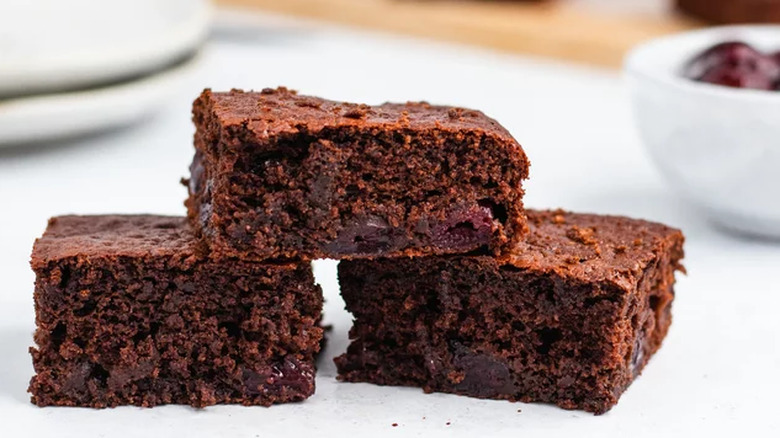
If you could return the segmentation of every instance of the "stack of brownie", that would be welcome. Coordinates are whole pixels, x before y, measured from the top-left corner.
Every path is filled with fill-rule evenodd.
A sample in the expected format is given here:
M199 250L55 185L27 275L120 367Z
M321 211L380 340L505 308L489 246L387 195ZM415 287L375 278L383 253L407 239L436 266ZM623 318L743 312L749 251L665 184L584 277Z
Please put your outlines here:
M36 373L30 387L34 404L88 406L239 403L264 405L304 399L314 393L314 360L323 334L319 324L323 296L313 280L310 261L319 258L338 258L341 293L354 319L349 350L336 359L340 380L410 386L477 397L545 402L601 414L611 408L660 345L670 325L675 271L681 269L683 236L677 229L628 218L523 209L523 183L530 165L522 148L504 128L478 111L418 103L372 106L332 102L279 88L253 92L204 93L194 102L195 154L189 180L188 218L145 216L67 216L52 219L44 236L35 243L32 264L36 273L37 349L32 349Z

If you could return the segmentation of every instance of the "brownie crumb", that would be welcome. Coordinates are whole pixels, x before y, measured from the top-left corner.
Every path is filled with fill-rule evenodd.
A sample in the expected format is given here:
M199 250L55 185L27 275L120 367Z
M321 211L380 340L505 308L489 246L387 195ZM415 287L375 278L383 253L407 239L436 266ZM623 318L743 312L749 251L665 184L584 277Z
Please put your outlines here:
M346 111L343 115L344 117L354 119L362 119L367 116L370 109L368 105L361 104L359 105L354 105Z
M259 94L266 95L270 95L279 94L283 95L285 94L294 95L298 94L297 90L292 90L282 86L275 88L263 88ZM243 93L243 90L237 89L231 89L231 93Z
M310 108L317 109L321 108L321 102L318 101L313 99L306 99L295 102L297 103L294 104L299 107L306 108ZM270 120L269 123L274 121Z
M584 260L577 256L565 255L563 258L564 263L572 265L573 264L577 264Z
M574 225L566 233L567 237L573 241L580 243L584 245L592 246L596 246L598 243L594 237L595 231L593 228L582 228ZM565 222L553 222L557 224L566 223Z
M460 119L463 113L463 109L459 108L453 108L448 111L448 115L451 119L456 120Z

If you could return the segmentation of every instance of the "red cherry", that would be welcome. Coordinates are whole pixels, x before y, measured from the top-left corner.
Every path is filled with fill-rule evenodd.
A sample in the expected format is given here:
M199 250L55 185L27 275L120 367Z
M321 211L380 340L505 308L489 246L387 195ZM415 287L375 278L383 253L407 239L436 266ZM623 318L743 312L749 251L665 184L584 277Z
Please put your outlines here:
M777 82L764 74L744 69L727 66L720 66L712 69L699 78L699 81L728 87L767 90L774 90Z
M768 90L774 89L780 77L780 63L774 56L761 53L745 43L732 41L719 44L705 51L693 59L685 68L684 75L693 80L732 87Z

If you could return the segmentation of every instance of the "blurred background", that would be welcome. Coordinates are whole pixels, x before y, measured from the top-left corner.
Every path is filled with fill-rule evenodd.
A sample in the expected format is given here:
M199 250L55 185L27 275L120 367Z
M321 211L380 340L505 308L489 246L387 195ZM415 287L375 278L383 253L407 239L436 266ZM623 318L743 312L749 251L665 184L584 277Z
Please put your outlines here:
M237 435L304 430L308 422L284 422L292 413L332 431L396 422L416 425L422 435L457 418L463 428L486 433L510 426L530 431L645 435L686 431L697 434L744 433L745 423L761 428L757 436L780 426L772 410L780 364L777 273L780 265L780 147L780 101L774 92L724 89L681 79L681 67L695 54L724 39L747 39L771 53L780 46L780 0L216 0L1 0L0 5L0 200L0 321L0 411L15 419L11 431L32 423L40 436L94 435L110 430L141 430L155 432L224 433L225 422L213 416L221 407L196 415L173 407L154 409L155 417L140 421L135 410L115 409L96 418L90 412L33 409L25 392L32 370L27 352L33 327L32 274L28 265L30 249L51 216L69 213L150 213L183 215L186 190L178 181L187 175L193 152L190 104L205 87L221 90L283 86L330 99L369 103L417 100L476 108L498 120L521 142L533 164L525 203L531 207L626 215L664 222L683 229L688 239L686 265L690 276L680 279L674 326L664 347L607 422L546 407L518 407L475 400L444 399L407 391L396 405L417 409L386 410L387 392L335 384L333 365L326 359L318 376L318 394L303 406L282 406L269 410L231 410L230 426ZM326 320L335 326L325 359L344 349L350 320L339 297L331 261L315 265L327 297ZM744 23L752 26L724 29L713 25ZM420 423L420 411L437 422ZM107 419L113 429L100 429Z
M175 182L186 173L192 151L189 106L202 89L258 89L280 85L332 99L371 103L417 100L478 108L503 123L525 147L534 163L528 193L529 205L649 216L674 222L670 208L656 208L654 197L704 213L677 213L717 223L731 229L748 219L760 222L744 231L764 237L780 235L780 204L764 201L768 190L780 183L772 169L780 157L764 132L772 128L779 104L732 103L756 97L747 91L715 103L708 94L726 94L685 84L678 71L696 52L724 39L740 39L740 32L727 28L696 38L701 29L717 24L780 22L780 0L176 0L3 0L0 7L0 196L30 217L18 220L37 231L49 215L68 212L145 211L181 214L184 190ZM642 67L628 68L627 55L653 42L693 34L695 41L666 44L685 48L681 53L639 55ZM768 26L768 34L754 38L776 51L777 26ZM734 193L724 196L719 176L733 174ZM740 205L720 205L722 199L739 199ZM19 252L8 258L18 262L25 255ZM712 108L733 109L716 115ZM743 122L746 113L758 116ZM680 107L679 115L666 110Z
M337 25L386 36L391 34L469 46L612 69L618 68L628 50L639 42L715 22L749 21L750 17L711 15L694 0L388 0L149 0L104 2L93 0L5 0L0 7L0 100L0 142L2 146L59 139L127 124L153 112L187 81L203 71L201 54L216 45L279 47L292 41L323 42L312 23ZM257 87L272 74L286 69L278 62L265 68L266 78L255 75L247 85ZM31 120L49 115L49 121L32 129ZM339 66L331 65L328 70L339 71ZM251 76L249 71L243 70L244 79ZM206 83L201 79L194 79L199 86ZM770 19L759 11L755 16Z

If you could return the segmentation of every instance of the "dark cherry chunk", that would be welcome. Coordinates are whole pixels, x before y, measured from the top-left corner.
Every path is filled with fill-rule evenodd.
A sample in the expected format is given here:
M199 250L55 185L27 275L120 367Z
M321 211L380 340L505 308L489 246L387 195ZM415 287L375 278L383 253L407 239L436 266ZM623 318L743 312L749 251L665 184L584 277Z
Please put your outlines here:
M459 251L469 251L488 246L494 232L502 223L494 217L493 209L497 208L488 203L480 202L469 208L462 208L446 213L443 220L433 217L419 218L411 236L398 227L394 227L381 217L377 216L358 217L348 222L333 241L322 244L323 251L338 257L349 256L377 256L411 247L421 242L427 241L435 248L444 252Z
M449 215L444 222L434 227L432 235L432 243L439 248L456 249L471 249L488 245L493 232L500 224L493 216L493 212L490 206L479 204L469 209L463 209Z
M513 379L508 365L493 355L474 352L457 342L451 344L452 364L456 371L448 376L456 391L482 398L495 398L507 393L511 393L514 389Z
M400 247L399 241L404 238L400 236L394 236L394 230L383 218L374 216L351 219L339 233L336 239L322 245L324 251L336 256L351 255L378 255L391 249Z
M31 349L36 374L31 381L32 402L40 406L77 406L101 408L122 405L152 406L175 403L200 407L220 403L266 405L303 400L314 393L314 357L320 348L322 296L308 263L272 264L237 260L215 261L206 254L183 217L141 216L64 216L51 219L46 233L35 243L31 263L36 275L34 299L36 310L36 347Z
M233 91L222 93L205 90L193 105L196 151L189 180L188 216L194 229L204 238L214 258L272 259L357 258L417 256L466 253L478 250L496 255L506 254L523 237L527 228L522 205L522 183L528 176L529 162L522 148L502 126L478 111L431 105L423 102L372 106L335 102L298 94L283 87L255 92Z
M701 53L688 63L685 69L685 76L690 79L713 84L737 88L746 88L764 90L774 90L780 78L780 63L775 56L765 54L742 42L726 42L717 45Z
M291 356L285 358L279 363L268 366L263 372L258 372L247 369L243 370L242 375L246 392L253 396L267 397L271 395L277 398L282 398L290 394L312 394L314 390L315 369L312 363L302 362Z
M335 359L341 381L422 387L427 392L441 391L474 397L552 403L567 409L581 409L600 414L609 410L658 350L671 324L671 306L674 296L675 271L682 269L683 241L682 232L662 225L629 218L528 210L529 235L512 254L502 258L480 255L435 256L419 258L342 261L339 265L339 280L345 304L354 317L347 353ZM476 223L501 215L495 206L469 218Z

